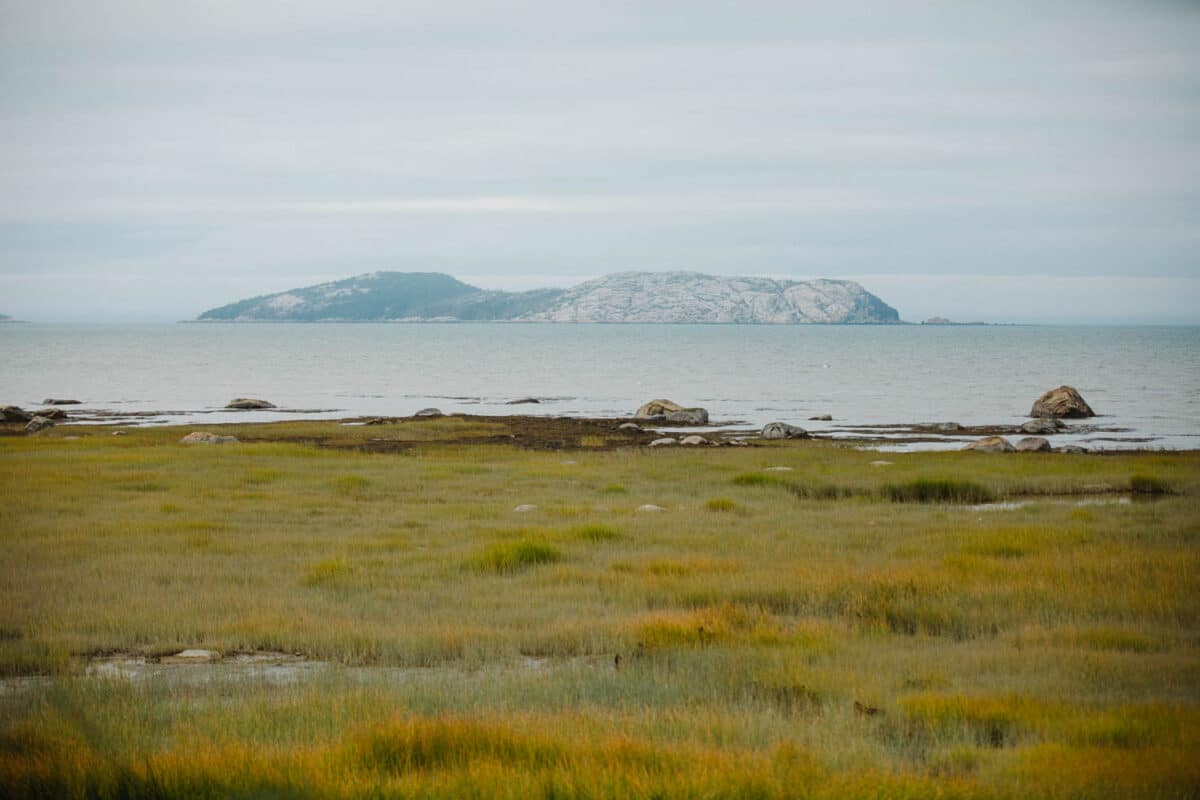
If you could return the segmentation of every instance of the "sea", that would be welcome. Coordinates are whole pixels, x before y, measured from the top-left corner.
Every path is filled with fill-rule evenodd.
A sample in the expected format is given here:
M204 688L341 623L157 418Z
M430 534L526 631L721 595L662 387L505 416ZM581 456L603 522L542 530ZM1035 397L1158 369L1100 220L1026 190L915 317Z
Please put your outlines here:
M1076 387L1099 416L1072 425L1053 442L1109 450L1200 449L1200 327L625 325L483 323L315 324L198 324L82 325L21 323L0 325L0 404L37 408L45 398L78 399L82 404L65 409L92 424L149 425L405 416L432 406L448 414L622 417L655 397L709 409L713 427L750 431L774 420L803 426L814 433L887 450L958 448L969 438L954 434L915 437L894 426L950 422L966 426L1019 426L1040 393L1065 383ZM222 408L235 397L263 398L279 406L272 411L231 412ZM828 413L832 421L809 420Z

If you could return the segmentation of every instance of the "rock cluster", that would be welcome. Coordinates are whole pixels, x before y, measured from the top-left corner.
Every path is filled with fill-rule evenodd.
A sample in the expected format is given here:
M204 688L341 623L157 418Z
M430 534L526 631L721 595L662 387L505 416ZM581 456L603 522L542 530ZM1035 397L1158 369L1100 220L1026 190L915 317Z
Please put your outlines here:
M32 420L33 415L17 406L10 405L0 408L0 422L20 422L24 423Z
M706 409L700 408L686 408L670 400L664 399L655 399L639 407L635 413L635 418L678 425L707 425L709 421L709 415Z

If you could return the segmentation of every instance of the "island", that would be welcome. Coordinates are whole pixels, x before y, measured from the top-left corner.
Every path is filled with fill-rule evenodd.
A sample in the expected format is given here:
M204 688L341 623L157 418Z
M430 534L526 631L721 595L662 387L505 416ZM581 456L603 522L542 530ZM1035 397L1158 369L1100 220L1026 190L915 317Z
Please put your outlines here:
M899 324L898 311L853 281L825 279L794 281L755 277L712 276L695 272L625 272L608 275L567 289L552 288L515 292L480 289L441 273L384 271L242 300L201 313L198 322L347 322L495 321L565 323L844 324Z

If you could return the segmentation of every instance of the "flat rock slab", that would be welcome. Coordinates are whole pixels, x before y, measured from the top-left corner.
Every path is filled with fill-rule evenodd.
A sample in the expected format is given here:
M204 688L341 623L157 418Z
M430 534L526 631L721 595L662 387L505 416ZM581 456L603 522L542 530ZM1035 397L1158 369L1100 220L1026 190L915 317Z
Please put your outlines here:
M218 651L203 649L187 649L173 655L162 657L161 663L207 663L221 660L221 655Z
M222 436L206 432L201 432L197 431L188 434L180 440L180 444L212 444L235 443L239 441L235 436Z

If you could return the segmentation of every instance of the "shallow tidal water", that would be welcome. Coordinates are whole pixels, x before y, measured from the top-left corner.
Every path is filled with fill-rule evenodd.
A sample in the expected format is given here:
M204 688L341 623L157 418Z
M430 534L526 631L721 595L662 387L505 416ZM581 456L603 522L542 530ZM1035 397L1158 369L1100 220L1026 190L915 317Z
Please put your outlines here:
M35 407L46 397L79 399L81 411L131 414L129 425L409 415L424 407L471 414L533 414L611 417L629 415L644 401L660 397L708 408L715 424L749 428L780 419L821 433L861 425L955 421L964 425L1019 425L1040 393L1064 383L1076 386L1101 417L1089 422L1105 430L1079 430L1054 437L1052 442L1106 449L1200 449L1200 327L567 325L483 324L330 324L0 325L0 403ZM280 406L275 412L228 412L221 409L233 397L262 397ZM900 447L960 447L961 436ZM832 422L808 421L810 416L832 414ZM508 404L531 396L538 404Z

